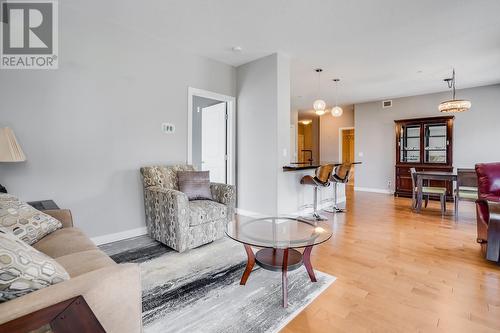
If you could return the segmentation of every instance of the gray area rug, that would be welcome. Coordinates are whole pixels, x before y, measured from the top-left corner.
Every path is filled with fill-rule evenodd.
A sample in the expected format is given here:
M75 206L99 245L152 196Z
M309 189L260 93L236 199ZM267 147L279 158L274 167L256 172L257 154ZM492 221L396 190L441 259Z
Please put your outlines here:
M100 247L117 262L135 262L140 264L142 272L143 298L143 323L145 333L168 332L278 332L336 279L332 276L315 270L318 282L311 283L304 266L289 273L289 305L286 309L281 306L281 273L267 271L256 266L248 279L246 286L240 286L239 282L246 264L246 255L242 244L226 238L180 254L146 237L141 237Z

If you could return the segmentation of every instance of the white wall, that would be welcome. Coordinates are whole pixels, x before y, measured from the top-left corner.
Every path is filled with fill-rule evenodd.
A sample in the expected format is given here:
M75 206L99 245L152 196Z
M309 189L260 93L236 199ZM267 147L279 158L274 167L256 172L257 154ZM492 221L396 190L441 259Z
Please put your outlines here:
M342 106L343 110L343 115L340 117L333 117L330 112L320 117L320 156L322 161L335 162L342 162L339 158L339 129L346 127L354 127L354 105Z
M76 224L91 236L103 235L144 226L143 198L139 172L141 166L155 164L185 163L187 156L187 90L189 86L235 96L235 69L230 66L181 52L172 44L109 22L90 20L88 15L64 6L64 15L60 15L60 69L53 71L0 71L0 126L12 127L29 160L25 163L0 164L0 181L12 193L25 200L54 199L60 206L73 211ZM176 125L176 133L171 135L160 133L161 122L170 122Z
M237 168L238 208L247 211L272 215L276 214L277 206L277 167L279 158L278 153L278 118L277 114L278 104L278 55L274 54L237 67L237 74Z
M382 109L381 101L355 105L355 143L356 159L362 161L362 165L356 168L356 187L387 189L389 180L391 184L391 191L394 187L395 139L394 120L441 115L437 109L439 103L444 100L450 99L450 93L439 93L394 99L392 108ZM477 162L487 162L500 161L499 135L500 125L500 85L487 86L460 90L457 91L457 98L470 99L473 107L468 112L455 114L454 129L453 165L457 167L472 168ZM359 157L359 152L363 152L363 157Z

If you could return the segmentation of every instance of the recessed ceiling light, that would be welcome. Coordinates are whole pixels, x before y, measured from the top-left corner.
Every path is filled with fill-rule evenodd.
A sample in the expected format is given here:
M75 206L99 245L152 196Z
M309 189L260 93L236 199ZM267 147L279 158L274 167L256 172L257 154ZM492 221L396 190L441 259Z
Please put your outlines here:
M232 51L236 53L238 53L242 52L242 47L238 46L234 46L233 48L232 46Z

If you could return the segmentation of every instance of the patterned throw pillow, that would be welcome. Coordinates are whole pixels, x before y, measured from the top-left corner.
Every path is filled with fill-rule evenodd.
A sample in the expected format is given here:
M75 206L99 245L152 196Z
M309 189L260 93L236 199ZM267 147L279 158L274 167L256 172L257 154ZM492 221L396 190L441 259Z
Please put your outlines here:
M0 229L0 302L4 302L43 288L69 279L69 275L61 265L51 258L25 243L5 229Z
M212 200L212 196L210 188L209 171L178 171L177 174L179 190L180 191L186 194L189 200Z
M15 199L10 200L4 199L6 200L0 200L0 227L5 228L30 245L35 243L45 236L62 227L61 222L46 214L37 210L26 203Z

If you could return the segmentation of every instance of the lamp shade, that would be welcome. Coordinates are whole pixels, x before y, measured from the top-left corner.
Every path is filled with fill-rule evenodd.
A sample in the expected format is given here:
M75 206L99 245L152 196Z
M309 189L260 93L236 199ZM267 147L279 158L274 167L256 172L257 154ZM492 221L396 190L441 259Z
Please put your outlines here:
M14 133L11 128L5 127L7 128L0 128L0 162L19 162L26 161L26 157L15 137Z

